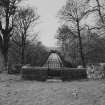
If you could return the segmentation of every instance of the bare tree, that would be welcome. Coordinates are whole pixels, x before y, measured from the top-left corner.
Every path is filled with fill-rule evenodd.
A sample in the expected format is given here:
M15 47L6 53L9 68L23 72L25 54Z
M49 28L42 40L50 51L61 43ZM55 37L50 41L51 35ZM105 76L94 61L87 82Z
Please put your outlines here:
M10 37L13 35L11 33L13 29L14 25L13 26L15 12L17 7L17 3L18 3L22 0L0 0L0 32L1 30L0 38L0 42L2 54L3 54L5 67L7 67L8 59L8 52Z
M75 35L75 31L74 33L73 30L70 29L69 26L68 26L64 24L62 26L58 28L56 38L58 39L58 43L60 43L60 45L64 53L65 53L66 49L66 47L67 49L70 43L68 43L68 41L72 43L72 41L76 38L78 37Z
M36 24L38 19L39 19L39 14L38 16L37 11L35 11L31 8L20 8L18 11L16 16L15 17L15 23L16 27L14 31L14 33L17 32L17 33L20 37L20 40L18 44L17 42L14 38L14 40L21 48L21 63L24 64L25 62L24 63L25 59L24 56L25 58L25 49L27 37L29 36L28 32L30 27L31 27L32 24Z
M97 10L95 14L97 14L99 18L98 17L98 21L96 21L96 25L91 28L88 26L87 27L90 32L93 30L95 30L95 33L97 33L93 35L97 35L98 35L98 39L99 38L103 37L104 42L105 40L104 38L105 34L105 1L103 0L95 0L93 1L97 4L96 5L92 7L97 9ZM97 43L101 44L99 45L103 47L104 50L105 48L105 47L101 42L101 41ZM88 5L90 2L90 5L92 0L87 0ZM97 38L94 38L95 41L97 41ZM95 37L97 36L93 36ZM93 13L94 13L94 12L93 11Z
M79 45L79 49L81 60L81 62L84 68L86 64L85 65L85 60L83 52L82 41L81 33L82 27L83 29L81 22L82 24L82 19L83 21L86 17L87 18L88 15L94 11L97 11L94 9L91 10L87 8L87 4L84 0L84 2L80 0L69 0L65 3L67 4L61 9L59 13L60 13L60 19L62 19L69 23L70 25L71 23L71 26L75 28L77 32Z
M103 16L102 11L104 8L105 7L101 5L100 0L94 0L96 1L96 5L95 8L97 8L98 13L100 17L102 23L104 24L105 23L104 20ZM91 0L87 0L87 3L91 2ZM104 2L103 3L104 5Z

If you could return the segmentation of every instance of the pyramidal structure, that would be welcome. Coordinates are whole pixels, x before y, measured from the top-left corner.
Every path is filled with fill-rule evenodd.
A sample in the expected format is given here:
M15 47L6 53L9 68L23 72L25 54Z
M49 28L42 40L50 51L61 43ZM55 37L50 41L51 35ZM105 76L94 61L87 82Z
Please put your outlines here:
M63 66L63 65L62 61L60 57L57 53L51 53L48 58L44 65L42 66L47 67L51 69L64 67Z

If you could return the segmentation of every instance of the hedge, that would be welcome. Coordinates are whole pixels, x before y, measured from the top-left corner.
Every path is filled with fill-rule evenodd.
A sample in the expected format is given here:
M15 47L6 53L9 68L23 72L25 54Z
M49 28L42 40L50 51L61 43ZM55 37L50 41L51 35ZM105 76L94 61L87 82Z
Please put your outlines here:
M22 65L20 64L14 64L16 65L12 65L8 67L8 73L11 74L20 74Z
M48 76L51 77L61 77L62 75L62 70L60 68L57 68L53 69L48 69Z
M32 80L45 81L47 78L47 69L46 68L38 67L28 67L24 68L23 66L22 70L21 75L22 73L22 78L26 80Z
M74 80L86 79L87 77L86 69L85 68L81 69L73 68L64 68L62 71L62 76L61 76L63 81L67 81Z
M64 81L68 80L66 81L75 80L88 78L87 77L86 69L81 69L71 68L67 68L57 69L57 68L53 70L49 70L48 68L42 67L28 67L24 68L23 66L22 71L22 78L25 79L30 80L34 80L45 81L50 75L53 79L53 77L59 77Z

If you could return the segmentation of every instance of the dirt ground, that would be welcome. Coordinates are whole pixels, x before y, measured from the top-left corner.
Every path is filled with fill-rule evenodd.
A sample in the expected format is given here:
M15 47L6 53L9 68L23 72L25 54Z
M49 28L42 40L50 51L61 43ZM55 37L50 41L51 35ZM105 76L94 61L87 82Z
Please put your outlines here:
M30 81L26 81L22 80L20 76L9 75L5 74L0 74L0 105L105 105L105 84L104 80L97 81L99 80L91 81L73 81L69 82L55 81L51 80L44 82Z

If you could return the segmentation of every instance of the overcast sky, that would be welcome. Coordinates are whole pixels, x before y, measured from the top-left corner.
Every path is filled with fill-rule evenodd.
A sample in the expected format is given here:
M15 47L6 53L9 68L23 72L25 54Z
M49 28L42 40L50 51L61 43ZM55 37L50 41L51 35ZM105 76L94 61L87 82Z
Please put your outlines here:
M66 0L26 0L28 1L26 5L31 6L34 8L35 7L37 7L39 15L40 15L40 22L37 27L37 32L39 29L40 33L39 32L40 36L40 39L44 45L51 47L55 46L56 42L56 39L55 41L54 37L56 33L57 28L58 30L58 24L59 26L58 21L59 19L56 17L58 10L64 5Z
M41 42L42 40L42 42L45 46L52 47L56 46L56 39L54 38L56 34L56 32L58 28L58 26L60 26L59 22L58 24L59 18L57 16L58 11L62 8L62 6L66 4L66 0L24 0L22 1L26 1L22 4L33 8L37 8L37 11L40 16L39 24L36 26L34 30L37 32L39 31L39 37ZM86 19L83 23L87 24L91 26L94 26L95 22L94 19L95 21L95 17L97 20L97 16L96 16L93 14L89 16L88 19ZM95 5L94 2L91 2L90 4L91 6Z

